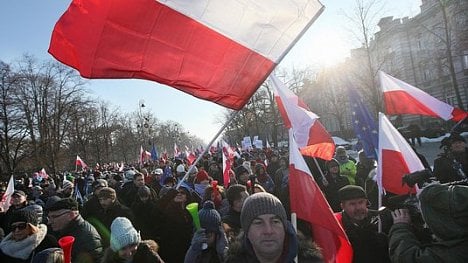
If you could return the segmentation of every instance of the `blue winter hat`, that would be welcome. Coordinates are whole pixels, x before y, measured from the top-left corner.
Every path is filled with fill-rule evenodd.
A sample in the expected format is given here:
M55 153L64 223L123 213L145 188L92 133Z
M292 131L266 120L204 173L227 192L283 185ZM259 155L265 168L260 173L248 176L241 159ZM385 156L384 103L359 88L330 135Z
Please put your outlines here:
M219 213L215 208L215 204L211 201L207 201L203 204L203 208L199 211L199 215L200 223L201 227L205 229L209 232L216 232L218 231L220 226L221 226L221 217Z

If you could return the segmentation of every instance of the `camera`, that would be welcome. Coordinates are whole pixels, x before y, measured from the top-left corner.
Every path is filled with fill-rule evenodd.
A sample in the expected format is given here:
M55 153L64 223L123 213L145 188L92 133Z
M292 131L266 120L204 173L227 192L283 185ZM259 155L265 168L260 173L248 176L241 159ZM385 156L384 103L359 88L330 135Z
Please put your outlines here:
M420 188L425 184L423 183L428 183L436 180L433 175L432 171L429 169L423 169L425 170L420 170L412 173L406 174L402 177L402 185L407 185L410 187L414 187L417 183Z

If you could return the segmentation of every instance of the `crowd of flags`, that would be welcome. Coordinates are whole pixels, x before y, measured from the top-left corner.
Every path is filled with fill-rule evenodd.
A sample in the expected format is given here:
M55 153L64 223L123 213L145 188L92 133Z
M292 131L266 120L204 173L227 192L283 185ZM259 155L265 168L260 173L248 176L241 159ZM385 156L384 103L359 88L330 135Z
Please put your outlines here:
M124 1L73 0L69 8L56 24L52 35L49 51L56 59L78 70L82 76L89 78L138 78L156 81L168 85L199 98L205 99L234 110L241 109L291 48L321 13L324 7L318 0L275 0L262 2L250 0L223 5L214 2L186 1ZM352 252L349 242L304 162L302 155L328 160L332 158L335 148L333 141L315 114L275 76L271 75L269 80L275 92L275 97L284 122L290 133L290 189L292 209L298 217L309 222L313 227L314 237L321 248L326 262L350 262ZM412 149L384 115L380 114L378 126L361 101L358 93L351 90L350 95L354 129L367 156L377 158L379 163L378 189L402 193L410 191L395 183L401 181L402 175L420 168ZM379 75L387 114L416 114L457 121L466 117L466 112L451 106L408 84L381 71ZM154 145L150 151L140 148L139 160L140 164L148 160L168 160L167 150L160 155ZM223 171L227 171L232 164L232 147L222 142L220 146L209 146L211 150L223 148ZM199 150L182 151L174 144L174 156L184 155L191 161ZM75 164L85 169L87 166L78 155ZM241 11L243 16L224 16L233 10ZM229 174L223 176L224 184L229 184ZM109 24L121 25L110 28ZM395 165L402 168L396 172ZM314 214L309 206L314 205Z

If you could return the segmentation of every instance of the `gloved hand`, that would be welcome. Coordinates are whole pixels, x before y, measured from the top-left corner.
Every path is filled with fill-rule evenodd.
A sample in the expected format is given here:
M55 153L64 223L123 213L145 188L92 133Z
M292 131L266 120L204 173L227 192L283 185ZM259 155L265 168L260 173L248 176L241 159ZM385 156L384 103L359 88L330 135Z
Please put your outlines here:
M191 243L192 248L197 251L202 251L203 249L203 244L206 244L207 242L207 238L206 234L205 229L201 228L194 233Z

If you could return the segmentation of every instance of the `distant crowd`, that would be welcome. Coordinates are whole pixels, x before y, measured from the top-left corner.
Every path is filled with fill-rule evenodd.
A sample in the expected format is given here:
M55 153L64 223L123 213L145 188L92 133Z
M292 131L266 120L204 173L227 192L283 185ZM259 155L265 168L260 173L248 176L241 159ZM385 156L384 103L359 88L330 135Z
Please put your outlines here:
M188 160L181 158L151 161L142 165L126 165L124 169L108 164L78 172L44 176L34 174L27 178L17 178L9 208L0 212L0 262L64 262L63 251L56 240L66 236L74 236L70 262L295 262L324 262L323 249L315 244L310 224L299 219L295 229L290 222L289 179L288 153L271 149L261 150L256 149L249 151L238 151L226 178L223 173L223 160L221 151L205 154L199 163L191 169ZM377 202L378 193L375 178L376 160L369 158L360 150L357 161L351 158L344 147L337 147L335 156L331 161L305 159L337 220L346 232L353 249L352 262L468 262L468 187L462 184L450 183L467 180L468 160L465 139L456 133L442 142L443 153L434 161L434 170L426 163L432 174L440 182L427 184L417 197L413 195L399 196L387 193L383 201L387 209L379 209ZM187 208L188 204L197 204L192 214ZM6 184L0 187L0 194L5 197ZM309 209L315 209L312 202Z

